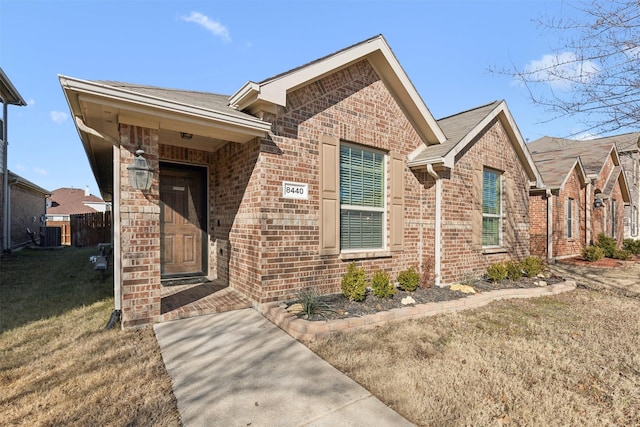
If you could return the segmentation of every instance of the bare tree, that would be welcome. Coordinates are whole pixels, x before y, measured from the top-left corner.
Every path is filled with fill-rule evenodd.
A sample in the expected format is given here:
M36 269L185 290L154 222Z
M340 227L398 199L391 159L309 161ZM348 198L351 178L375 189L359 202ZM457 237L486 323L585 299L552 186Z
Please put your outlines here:
M576 8L576 17L568 19L543 18L538 21L544 31L553 31L558 37L558 44L550 55L545 55L541 60L532 62L523 69L514 68L506 72L523 83L534 103L542 105L554 113L554 118L574 116L586 125L585 131L596 130L604 133L640 125L640 2L636 0L591 0L570 7Z

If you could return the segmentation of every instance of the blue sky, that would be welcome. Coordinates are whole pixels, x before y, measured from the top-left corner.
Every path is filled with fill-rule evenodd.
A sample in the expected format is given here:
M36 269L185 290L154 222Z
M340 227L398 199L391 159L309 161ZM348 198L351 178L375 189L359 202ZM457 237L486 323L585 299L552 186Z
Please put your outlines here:
M29 105L25 107L9 107L9 169L49 191L64 187L89 188L94 195L99 193L59 83L58 74L89 80L112 80L226 94L232 94L249 80L258 81L306 63L378 34L382 33L436 120L499 99L505 99L524 138L532 141L544 135L565 136L582 131L576 120L561 120L543 123L551 115L530 102L526 89L507 76L490 72L491 68L516 67L521 69L545 58L558 44L555 34L541 32L536 20L540 17L568 18L575 13L569 3L561 0L381 1L338 0L316 1L112 1L0 0L0 65Z

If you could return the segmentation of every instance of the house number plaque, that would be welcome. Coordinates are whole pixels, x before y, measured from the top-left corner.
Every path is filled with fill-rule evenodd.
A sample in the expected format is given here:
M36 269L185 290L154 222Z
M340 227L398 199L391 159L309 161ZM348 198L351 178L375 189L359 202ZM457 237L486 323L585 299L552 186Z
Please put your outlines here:
M308 200L308 184L304 183L288 182L283 182L283 198L291 199Z

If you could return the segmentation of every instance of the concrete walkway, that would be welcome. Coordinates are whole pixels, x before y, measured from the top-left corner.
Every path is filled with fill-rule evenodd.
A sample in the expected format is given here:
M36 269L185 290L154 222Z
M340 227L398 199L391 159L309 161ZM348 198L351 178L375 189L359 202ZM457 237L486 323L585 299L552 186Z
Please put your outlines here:
M284 426L413 426L408 421L389 408L363 388L327 363L266 319L252 308L158 324L154 328L165 364L173 383L173 389L184 426Z

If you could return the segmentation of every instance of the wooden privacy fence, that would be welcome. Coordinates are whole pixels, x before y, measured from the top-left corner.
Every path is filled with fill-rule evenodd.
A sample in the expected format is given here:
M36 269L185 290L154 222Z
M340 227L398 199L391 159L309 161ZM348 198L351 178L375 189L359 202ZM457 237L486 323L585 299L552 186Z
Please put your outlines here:
M98 245L100 243L111 243L112 214L111 210L104 212L100 212L81 214L76 214L70 215L71 245L77 247L82 247Z

